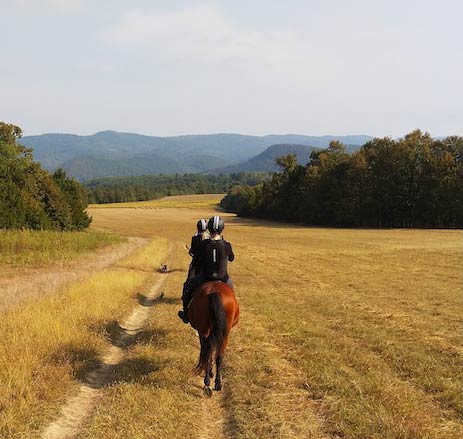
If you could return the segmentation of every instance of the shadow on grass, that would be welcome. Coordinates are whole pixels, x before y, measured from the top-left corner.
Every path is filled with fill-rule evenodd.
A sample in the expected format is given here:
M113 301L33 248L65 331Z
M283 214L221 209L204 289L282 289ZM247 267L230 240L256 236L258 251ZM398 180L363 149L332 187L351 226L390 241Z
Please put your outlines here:
M159 362L141 355L140 357L131 358L127 359L112 367L110 376L112 377L107 384L124 383L134 383L152 385L160 385L157 379L149 375L162 369L163 365Z
M52 364L63 365L69 365L75 378L78 380L84 379L86 375L100 366L101 362L99 357L99 353L96 349L90 348L80 347L70 344L59 347L50 357L50 361Z
M142 345L150 345L160 347L166 346L167 331L162 329L153 329L151 330L147 330L139 332L134 338L133 342Z
M102 360L101 353L93 348L80 347L73 344L68 344L59 347L50 357L50 361L54 364L70 365L74 377L83 384L94 389L99 389L112 384L121 382L136 383L144 383L152 385L161 385L152 378L147 379L148 375L159 370L161 365L158 361L152 360L144 356L129 358L115 364ZM158 346L163 346L168 332L161 329L140 331L136 333L131 333L123 329L116 320L97 322L89 328L93 331L104 334L110 344L125 351L134 344Z
M114 319L109 321L105 320L96 322L88 326L88 328L91 332L96 333L105 337L107 341L114 345L120 346L117 343L118 339L123 338L124 330L120 326L117 320Z
M97 349L82 347L72 343L59 347L49 359L56 364L70 365L74 377L84 385L94 389L99 389L117 383L139 383L148 385L163 386L157 380L154 373L168 366L157 359L150 358L145 355L136 356L137 350L133 351L131 358L123 359L124 352L116 351L113 357L105 360ZM149 329L136 332L132 332L123 328L116 319L98 321L86 326L87 330L100 336L104 336L111 345L126 352L132 345L143 345L157 347L166 347L168 331L163 329ZM140 306L149 307L159 303L166 304L177 304L181 302L180 298L165 297L163 293L152 299L140 293L136 296Z
M243 432L235 415L234 409L232 401L234 401L234 397L231 386L224 382L224 386L222 391L222 407L225 414L225 418L224 429L228 438L234 439L239 437L243 437Z
M151 307L162 300L161 298L162 294L157 297L153 298L150 298L145 295L141 293L137 293L136 298L137 301L139 305L146 307Z
M108 364L100 362L96 368L90 371L80 380L82 384L93 389L100 389L109 386L124 383L135 383L147 385L155 385L159 386L162 384L157 379L150 375L154 372L161 370L164 365L144 356L129 358L117 364Z
M144 330L134 333L132 333L121 327L116 320L112 320L99 327L101 332L103 331L107 339L112 345L122 349L128 349L131 345L140 344L160 346L164 345L164 341L167 335L167 331L160 329Z
M158 302L160 303L168 305L177 304L181 304L181 299L179 294L179 297L165 297L165 296Z
M170 297L166 297L164 291L162 291L158 297L154 298L149 298L146 296L140 293L137 294L136 299L138 303L142 306L149 307L162 303L163 304L174 304L181 303L181 301L180 297L176 298Z

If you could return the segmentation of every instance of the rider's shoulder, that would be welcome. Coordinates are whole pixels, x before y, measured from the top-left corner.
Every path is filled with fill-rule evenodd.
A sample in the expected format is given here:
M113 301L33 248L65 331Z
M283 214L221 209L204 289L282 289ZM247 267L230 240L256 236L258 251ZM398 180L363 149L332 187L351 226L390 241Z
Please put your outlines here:
M220 242L221 247L225 249L227 251L231 251L232 247L230 242L224 239L221 240L217 242Z

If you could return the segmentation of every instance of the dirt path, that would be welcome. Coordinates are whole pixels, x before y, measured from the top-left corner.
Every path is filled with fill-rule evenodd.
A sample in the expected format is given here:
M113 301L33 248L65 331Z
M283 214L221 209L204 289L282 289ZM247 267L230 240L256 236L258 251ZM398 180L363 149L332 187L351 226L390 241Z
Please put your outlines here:
M168 273L160 276L147 295L141 303L135 307L131 314L120 326L119 332L112 340L112 344L105 353L98 368L87 376L80 387L77 395L69 399L62 409L60 417L46 427L42 435L42 439L69 439L74 437L78 434L81 427L91 414L99 397L102 393L101 389L111 381L113 368L123 360L125 353L125 349L134 340L136 336L143 328L150 315L151 307L155 302L168 275Z
M102 249L93 254L80 257L64 267L59 268L30 270L23 275L4 280L0 280L0 312L12 307L16 306L24 300L55 292L58 288L99 271L115 263L148 242L146 238L130 237L126 243L108 248Z
M204 397L202 402L203 424L203 428L198 439L227 439L233 437L228 430L227 425L227 416L224 407L224 392L214 392L211 398Z
M191 373L188 379L188 385L195 390L195 394L200 401L196 410L197 417L201 418L200 429L194 436L198 439L231 439L235 436L229 427L228 422L230 415L225 403L227 391L223 390L219 392L212 390L212 396L208 397L204 392L203 375L198 376ZM188 331L188 341L196 347L198 343L196 331ZM230 384L226 376L223 374L223 380L225 390ZM214 388L214 377L211 380L211 388Z

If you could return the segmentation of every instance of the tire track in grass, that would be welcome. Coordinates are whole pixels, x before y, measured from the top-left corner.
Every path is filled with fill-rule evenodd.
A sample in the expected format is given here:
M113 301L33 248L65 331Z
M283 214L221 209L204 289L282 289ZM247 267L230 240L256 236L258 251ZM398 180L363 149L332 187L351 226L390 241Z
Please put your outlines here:
M227 414L224 408L224 391L218 392L213 391L213 396L209 398L205 397L202 403L203 423L203 428L198 439L229 439L233 438L227 428Z
M227 409L225 399L227 394L226 390L229 384L227 380L226 372L222 374L222 381L224 386L224 390L218 392L212 390L212 396L206 396L204 389L204 375L195 375L192 369L186 381L189 392L192 392L197 399L198 403L196 414L197 418L202 421L198 424L199 428L195 430L191 437L198 439L232 439L236 437L233 433L233 429L229 428L231 415ZM197 332L190 327L186 336L189 345L195 348L195 354L199 354L199 344ZM211 378L211 383L213 388L215 378ZM227 351L224 356L227 357Z
M80 387L77 395L69 399L62 408L59 418L47 426L41 435L41 439L69 439L75 437L86 420L90 417L98 399L102 394L101 389L112 381L114 367L121 363L125 355L125 348L132 343L147 321L151 312L151 307L160 297L160 291L169 274L168 273L161 276L151 288L149 292L134 309L129 317L119 325L119 331L112 339L112 344L103 355L99 367L87 375Z

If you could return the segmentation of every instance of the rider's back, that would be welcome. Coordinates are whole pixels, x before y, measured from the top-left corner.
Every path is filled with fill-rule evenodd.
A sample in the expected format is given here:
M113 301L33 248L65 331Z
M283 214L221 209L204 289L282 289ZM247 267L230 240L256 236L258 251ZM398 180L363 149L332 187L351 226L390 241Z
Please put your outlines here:
M228 261L234 261L234 255L230 243L222 239L216 240L206 239L201 244L200 258L203 275L206 280L219 280L227 282L229 277L227 269Z

